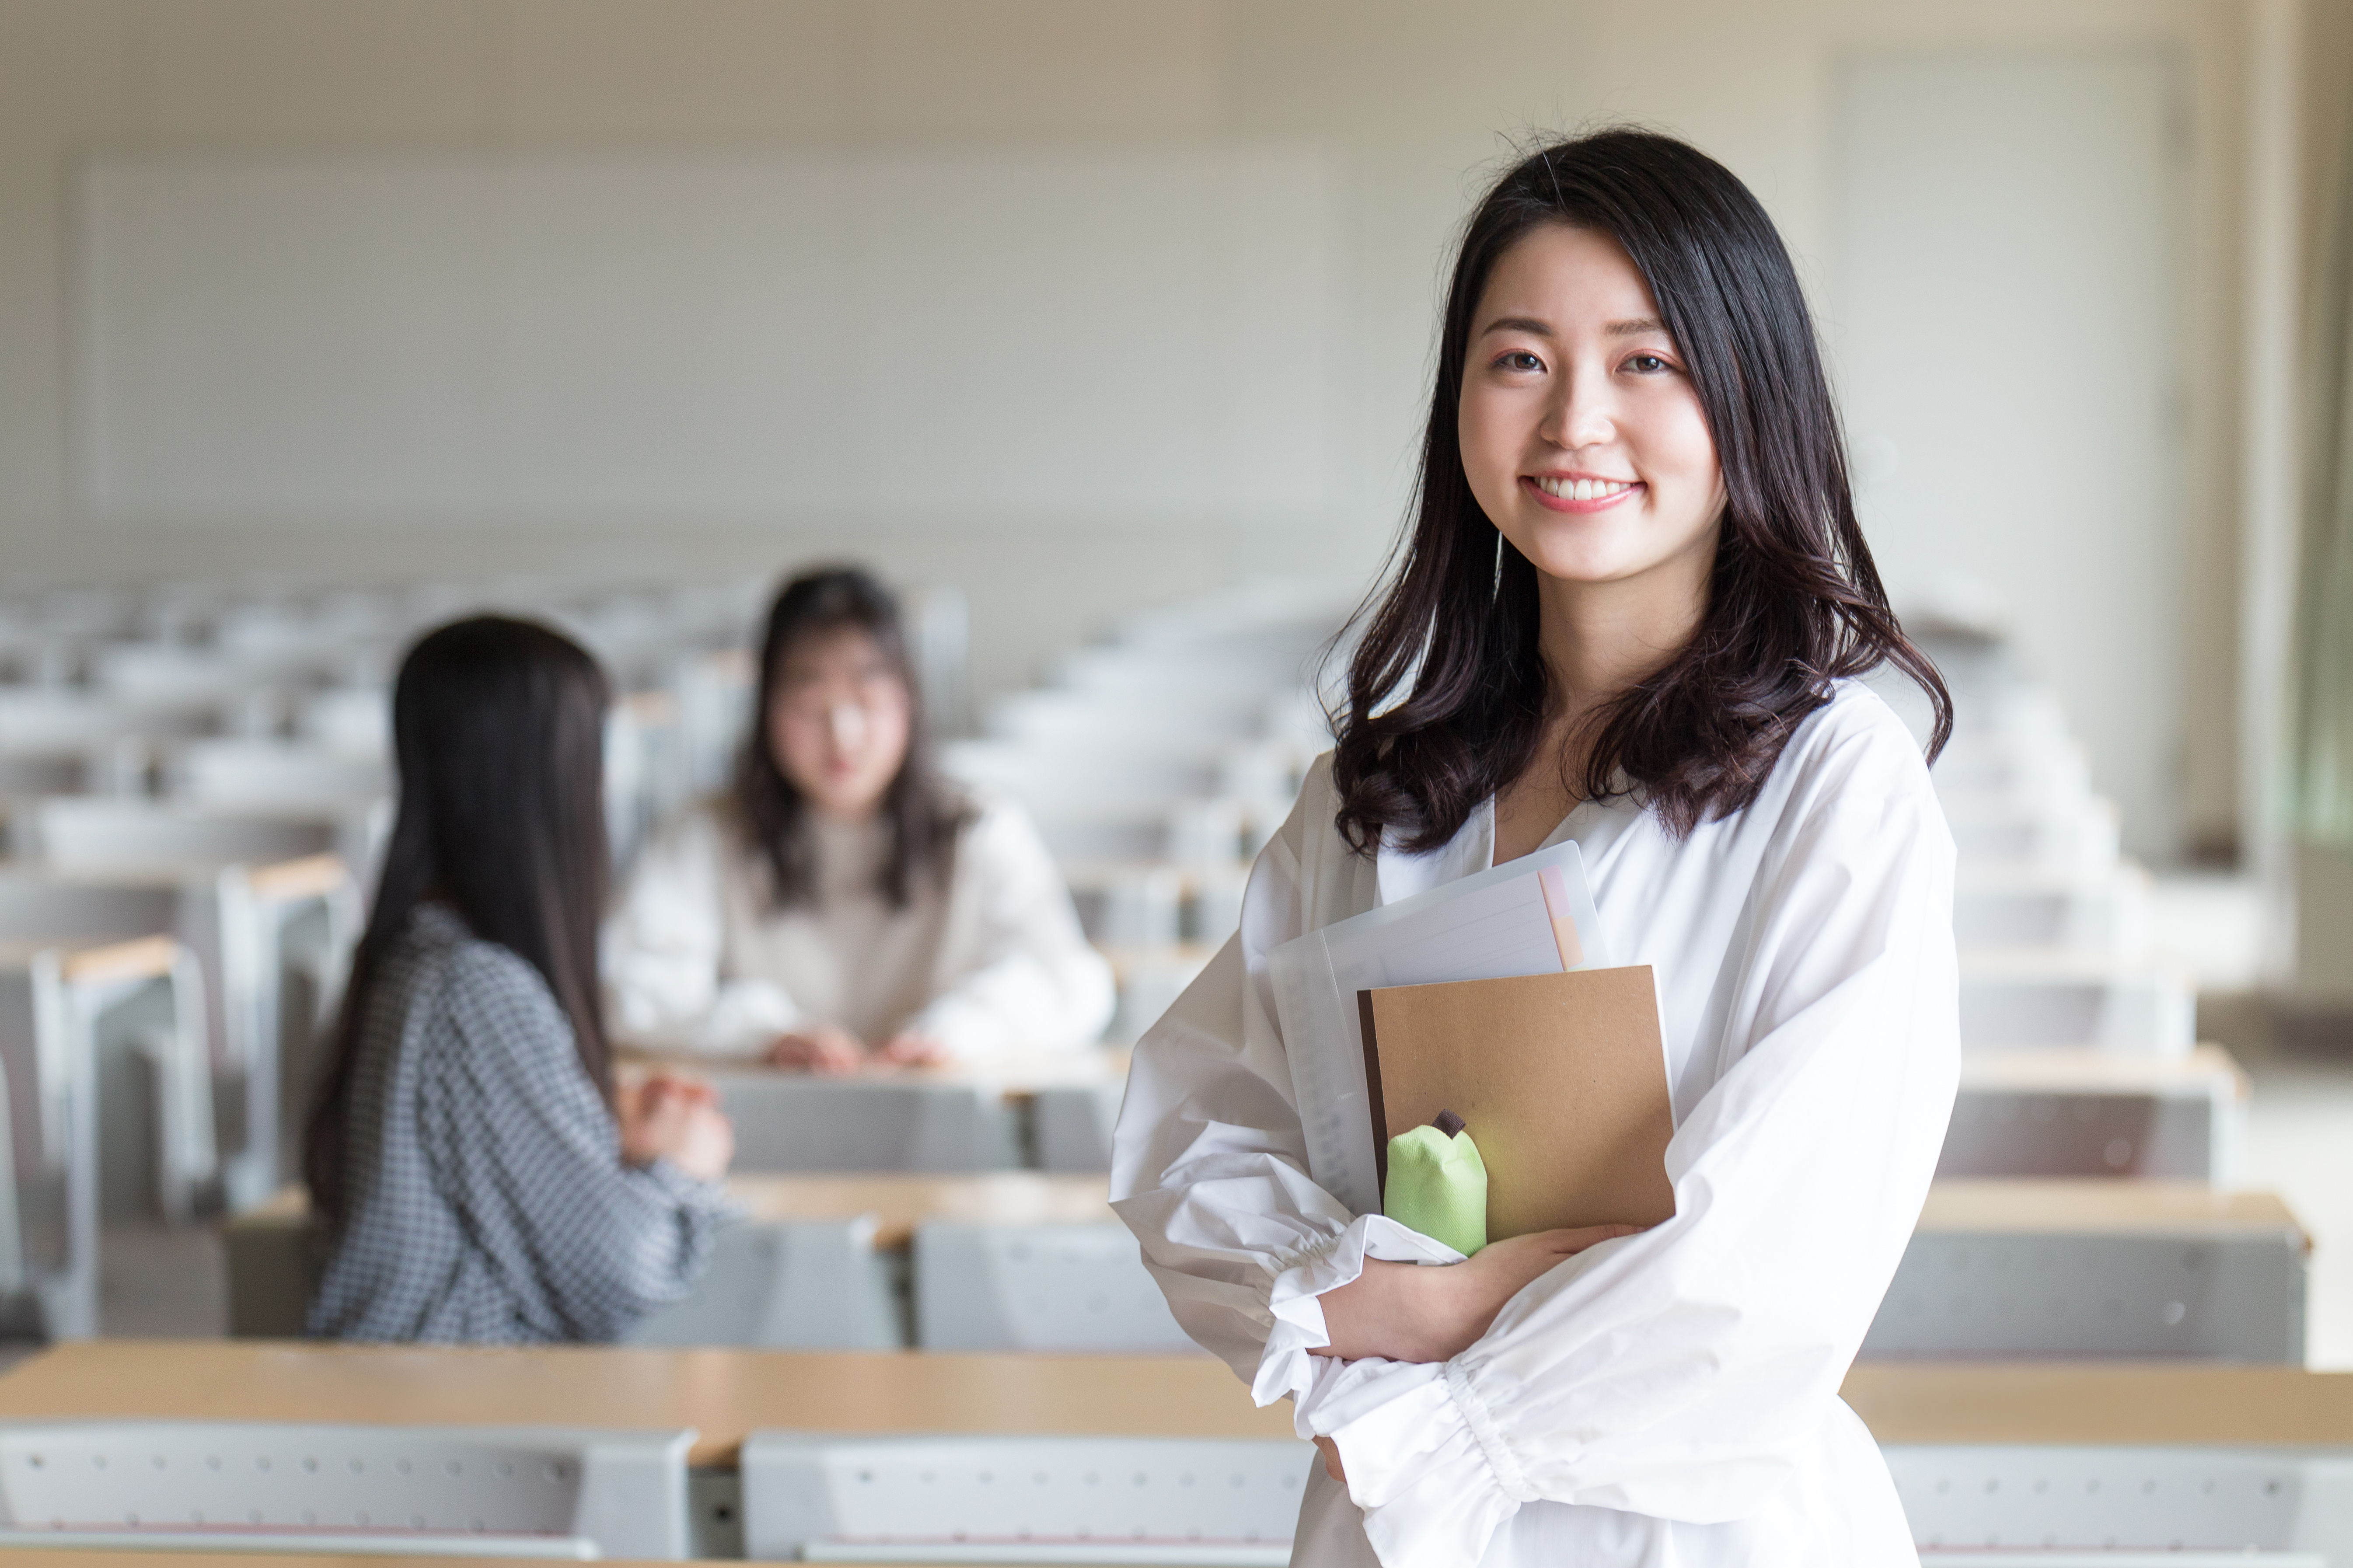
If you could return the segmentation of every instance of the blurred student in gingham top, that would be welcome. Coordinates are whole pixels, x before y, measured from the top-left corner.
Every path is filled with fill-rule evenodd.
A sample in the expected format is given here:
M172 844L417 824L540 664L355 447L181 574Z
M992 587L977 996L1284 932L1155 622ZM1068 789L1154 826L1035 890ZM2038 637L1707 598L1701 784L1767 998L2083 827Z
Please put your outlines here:
M600 752L607 685L591 657L556 633L530 623L483 616L449 625L422 638L402 665L393 707L401 795L397 823L307 1134L306 1172L314 1205L329 1226L332 1249L308 1321L312 1334L361 1340L495 1342L616 1340L653 1306L684 1296L707 1263L725 1206L717 1184L733 1156L733 1131L705 1086L661 1073L617 1091L599 1005L596 921L608 883Z

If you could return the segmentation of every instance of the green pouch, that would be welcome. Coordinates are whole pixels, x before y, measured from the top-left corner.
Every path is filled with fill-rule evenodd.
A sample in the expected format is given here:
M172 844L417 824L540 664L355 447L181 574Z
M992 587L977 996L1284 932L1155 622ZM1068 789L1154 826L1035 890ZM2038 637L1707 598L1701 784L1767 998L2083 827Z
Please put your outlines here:
M1436 1121L1389 1139L1383 1206L1387 1216L1471 1257L1486 1245L1487 1176L1481 1155L1459 1117L1442 1110Z

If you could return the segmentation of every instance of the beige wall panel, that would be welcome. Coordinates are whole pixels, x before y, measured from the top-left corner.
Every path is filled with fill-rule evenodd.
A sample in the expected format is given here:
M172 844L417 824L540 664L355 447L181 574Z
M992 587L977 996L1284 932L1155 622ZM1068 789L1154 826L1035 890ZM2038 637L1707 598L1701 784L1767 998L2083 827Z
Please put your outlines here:
M136 0L0 0L0 135L7 139L6 153L18 156L47 152L63 136L113 132L127 122L130 110L122 69L137 19L144 16Z
M139 12L126 63L132 131L148 135L270 143L454 138L477 133L497 68L485 31L486 8L475 0L400 0L391 4L333 0L147 0Z
M1216 125L1221 104L1224 8L1207 0L872 0L853 8L852 71L867 129L890 136L1205 132Z
M510 85L505 127L524 142L583 140L597 142L754 142L832 135L851 121L853 107L849 49L855 0L505 0L492 9L502 18Z

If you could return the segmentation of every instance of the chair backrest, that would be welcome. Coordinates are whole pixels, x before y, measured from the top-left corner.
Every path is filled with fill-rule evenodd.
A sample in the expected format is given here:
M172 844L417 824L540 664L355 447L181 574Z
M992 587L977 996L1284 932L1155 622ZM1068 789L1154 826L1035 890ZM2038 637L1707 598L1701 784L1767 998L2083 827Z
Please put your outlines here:
M2138 866L2126 863L2094 874L2073 876L1962 877L1955 891L1955 934L1962 946L2059 946L2118 953L2132 953L2145 948L2153 929L2149 878Z
M2077 804L2044 806L2006 799L1971 803L1946 802L1946 814L1961 860L2018 862L2047 866L2094 868L2114 866L2120 853L2120 829L2115 805L2103 797L2093 797Z
M18 847L53 866L83 868L281 860L347 849L356 831L352 824L318 813L223 812L185 804L115 797L58 797L32 804L22 816L32 843ZM362 863L362 856L346 855L354 863Z
M1105 1037L1116 1043L1132 1044L1156 1023L1198 975L1215 952L1198 945L1136 952L1114 951L1112 955L1118 988L1117 1009Z
M1192 1352L1197 1349L1172 1315L1159 1285L1145 1266L1136 1238L1118 1221L1029 1225L933 1220L916 1227L913 1256L917 1345L929 1351Z
M1089 940L1101 945L1129 948L1150 948L1172 945L1181 940L1183 908L1187 890L1185 873L1176 866L1154 863L1074 863L1064 869L1082 927Z
M2094 1046L2111 1049L2173 1056L2186 1055L2196 1043L2195 992L2179 975L2163 967L2117 968L2108 973L2079 972L1973 962L1963 966L1959 989L1960 1037L1965 1047Z
M301 700L294 720L295 732L304 740L343 755L387 760L391 753L390 690L381 687L338 687L307 694Z
M2010 741L1998 736L1965 732L1957 734L1936 763L1932 774L1939 792L1994 791L2043 797L2081 796L2092 787L2088 753L2081 742L2071 739L2055 744Z
M828 1081L802 1075L758 1071L714 1073L713 1081L737 1136L734 1168L746 1173L898 1171L963 1173L1006 1168L1015 1163L1013 1131L1000 1095L971 1083L911 1081Z
M906 1562L1067 1562L1280 1565L1286 1563L1314 1449L1299 1441L1090 1436L848 1437L754 1431L741 1452L745 1555L752 1558Z
M901 1350L907 1342L891 1262L876 1247L877 1220L870 1215L840 1220L739 1221L720 1231L710 1264L687 1298L652 1311L624 1337L628 1343L652 1346L728 1346L786 1350Z
M748 730L756 690L754 658L741 648L689 661L681 666L670 688L678 707L681 769L687 787L698 795L724 788ZM926 689L927 710L932 708L932 693ZM934 724L940 717L933 709Z
M1862 1358L1942 1361L2050 1358L2304 1364L2306 1352L2307 1266L2300 1237L2249 1232L2221 1236L2183 1228L2171 1231L1915 1233L1861 1350Z
M1924 1558L1935 1563L1940 1547L1972 1565L2003 1563L2036 1568L2124 1568L2124 1564L2259 1563L2270 1568L2353 1561L2353 1468L2342 1454L2225 1446L1889 1445L1882 1447Z
M181 924L183 895L179 888L165 880L111 881L83 880L49 874L37 868L13 868L0 870L0 940L82 942L123 939L175 932Z
M1039 1168L1050 1172L1083 1173L1108 1172L1111 1163L1112 1137L1124 1090L1123 1084L1042 1086L1034 1094L1031 1104L1033 1144Z
M390 767L383 759L338 752L323 746L267 740L223 739L193 742L175 750L169 771L170 792L175 798L223 811L344 810L391 795L395 785Z
M325 1242L298 1188L244 1214L232 1215L220 1226L227 1274L227 1331L232 1338L298 1339L303 1336L309 1303L315 1291L325 1259Z
M90 678L95 688L134 700L173 702L192 700L238 701L258 688L288 688L313 684L337 659L332 647L225 649L167 642L114 644L98 648L90 658Z
M213 732L219 727L222 705L218 701L143 702L47 688L23 688L0 690L0 745L21 749L100 746L131 736L191 736Z
M0 1505L10 1532L57 1546L85 1531L113 1535L227 1529L269 1534L288 1550L308 1534L330 1542L342 1531L414 1540L422 1547L465 1537L484 1544L586 1541L605 1556L676 1559L687 1554L686 1459L691 1431L601 1431L545 1427L432 1427L93 1420L13 1422L0 1428Z
M0 750L0 795L36 795L80 794L93 788L93 780L105 773L103 765L94 766L93 751L103 747L68 747Z

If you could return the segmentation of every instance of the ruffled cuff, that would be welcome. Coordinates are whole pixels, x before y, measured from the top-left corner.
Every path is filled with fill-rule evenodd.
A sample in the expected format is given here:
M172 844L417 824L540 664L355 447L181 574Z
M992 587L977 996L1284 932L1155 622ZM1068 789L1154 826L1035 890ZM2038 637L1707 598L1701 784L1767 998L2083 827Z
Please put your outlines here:
M1303 1436L1327 1436L1338 1447L1352 1500L1363 1510L1366 1533L1384 1568L1446 1568L1482 1558L1495 1531L1536 1494L1497 1432L1486 1406L1459 1363L1416 1365L1369 1360L1347 1364L1322 1381L1300 1421Z
M1344 1232L1290 1259L1273 1279L1267 1305L1273 1322L1252 1384L1252 1397L1262 1407L1286 1396L1304 1396L1316 1381L1316 1360L1309 1352L1331 1343L1319 1297L1358 1279L1367 1259L1440 1265L1464 1262L1463 1255L1382 1215L1358 1215Z

